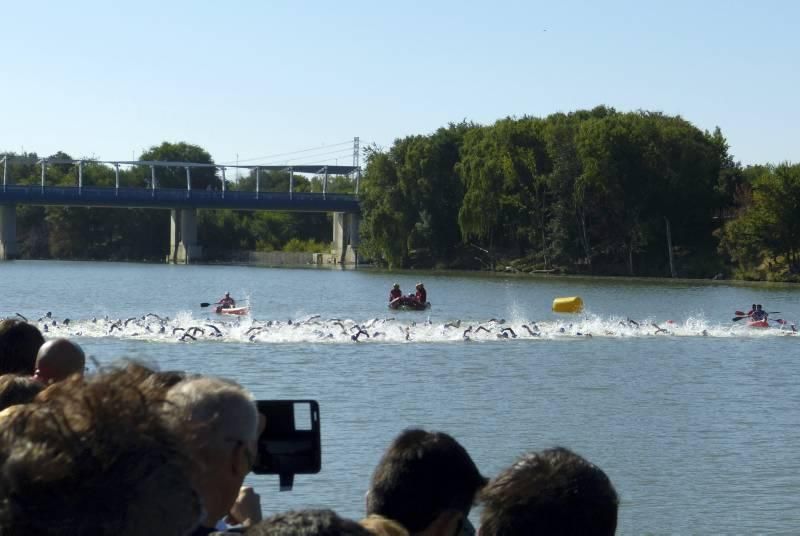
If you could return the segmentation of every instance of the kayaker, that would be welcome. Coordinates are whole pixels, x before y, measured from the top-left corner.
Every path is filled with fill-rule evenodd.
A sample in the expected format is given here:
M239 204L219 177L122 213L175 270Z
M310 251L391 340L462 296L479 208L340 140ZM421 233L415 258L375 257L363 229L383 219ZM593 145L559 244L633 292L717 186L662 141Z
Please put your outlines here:
M757 309L757 305L756 304L752 304L751 309L752 310L748 311L747 316L752 317L754 313L755 313Z
M235 300L231 297L229 292L226 292L223 298L216 303L222 308L235 308L236 304Z
M762 309L762 304L757 304L755 310L752 315L752 319L755 321L767 321L768 314Z
M400 298L402 298L402 292L398 283L395 283L392 288L389 295L389 302L392 303L396 300Z
M427 294L425 289L423 283L419 282L416 285L416 292L413 299L420 305L424 306L427 301Z

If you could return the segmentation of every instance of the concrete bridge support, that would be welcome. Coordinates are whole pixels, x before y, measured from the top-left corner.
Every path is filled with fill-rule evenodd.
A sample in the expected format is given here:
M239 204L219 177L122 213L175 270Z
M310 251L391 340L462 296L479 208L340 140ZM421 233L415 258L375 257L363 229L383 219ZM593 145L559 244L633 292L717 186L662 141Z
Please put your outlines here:
M359 214L337 212L333 214L333 252L337 263L345 265L356 265L358 261L359 229L360 219Z
M16 205L0 205L0 260L10 260L18 258L18 252L16 238Z
M188 264L202 259L202 248L197 242L197 232L196 209L171 209L170 242L170 251L166 262L173 264Z

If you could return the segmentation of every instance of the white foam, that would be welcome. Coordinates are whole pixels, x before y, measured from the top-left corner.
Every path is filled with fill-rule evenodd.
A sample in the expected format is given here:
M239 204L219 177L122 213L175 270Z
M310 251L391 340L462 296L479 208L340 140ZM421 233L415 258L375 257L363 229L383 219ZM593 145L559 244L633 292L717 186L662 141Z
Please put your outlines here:
M172 318L147 315L125 319L77 319L66 324L60 319L43 319L38 324L47 337L110 337L164 342L191 343L206 341L264 344L297 343L330 344L353 343L405 343L409 342L444 343L469 341L528 340L570 340L596 338L643 338L666 337L752 338L796 335L789 324L762 329L752 328L740 323L714 324L702 312L679 321L649 318L634 320L615 316L604 317L590 313L553 320L534 321L522 318L519 309L512 307L513 318L432 322L428 317L419 321L390 317L361 320L328 318L306 313L298 320L260 320L248 316L223 318L202 316L197 318L189 311L180 311Z

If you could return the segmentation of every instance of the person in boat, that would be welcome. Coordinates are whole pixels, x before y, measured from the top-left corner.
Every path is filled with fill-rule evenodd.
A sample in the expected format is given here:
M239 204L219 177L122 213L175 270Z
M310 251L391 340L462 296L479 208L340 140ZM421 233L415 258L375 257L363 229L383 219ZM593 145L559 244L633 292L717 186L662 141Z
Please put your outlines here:
M427 294L423 284L424 283L418 282L416 286L416 292L413 298L413 302L418 305L423 306L427 303Z
M389 300L390 304L403 297L402 292L398 283L395 283L392 288L389 295Z
M755 310L752 315L753 321L766 321L768 318L768 313L764 311L761 304L757 304Z
M223 298L216 304L220 306L220 308L227 309L236 307L236 301L231 297L229 292L226 292Z
M757 304L752 304L751 309L751 310L746 313L748 315L746 316L752 317L755 312L756 312L757 308Z

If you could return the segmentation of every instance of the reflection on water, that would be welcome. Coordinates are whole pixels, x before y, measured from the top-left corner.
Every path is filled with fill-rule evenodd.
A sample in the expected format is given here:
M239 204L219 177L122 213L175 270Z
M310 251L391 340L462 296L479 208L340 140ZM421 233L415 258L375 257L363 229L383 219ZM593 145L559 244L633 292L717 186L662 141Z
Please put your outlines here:
M797 290L790 286L760 287L697 283L429 274L90 263L17 262L0 264L1 316L21 314L48 327L48 336L72 336L101 364L124 356L156 362L162 369L183 369L235 378L261 398L308 398L320 401L324 467L319 475L297 476L293 493L278 493L276 478L253 477L267 513L309 506L330 506L351 517L363 515L363 494L373 468L389 441L404 427L414 425L449 431L467 447L484 473L492 475L524 451L565 444L595 462L608 473L622 497L619 533L793 533L800 524L800 470L795 439L800 421L800 391L796 387L800 341L789 328L800 316ZM396 281L408 292L418 280L424 280L433 309L423 312L398 313L385 308L388 289ZM771 329L751 329L731 321L734 312L759 302L788 323ZM218 300L226 290L251 305L253 317L223 318L198 305ZM586 315L554 315L549 309L554 297L580 295L590 310Z

